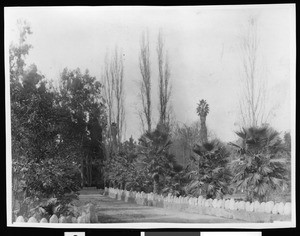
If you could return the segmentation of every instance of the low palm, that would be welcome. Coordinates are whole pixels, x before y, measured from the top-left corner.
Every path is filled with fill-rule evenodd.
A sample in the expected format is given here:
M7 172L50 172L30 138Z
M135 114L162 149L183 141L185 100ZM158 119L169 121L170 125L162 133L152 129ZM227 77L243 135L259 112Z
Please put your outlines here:
M156 129L155 131L145 134L140 138L139 143L139 163L140 169L142 169L144 173L147 173L148 177L153 180L153 192L157 193L162 184L160 181L171 174L173 169L174 159L172 155L170 155L168 151L170 147L171 143L168 133L160 129Z
M190 193L195 196L203 195L207 198L222 198L224 194L230 192L229 183L231 177L229 169L227 167L228 158L229 154L224 147L220 145L217 141L212 141L200 145L196 145L194 151L198 157L198 160L194 159L195 164L197 164L198 168L188 173L191 181L187 188Z
M236 174L232 180L232 183L235 187L237 191L245 191L247 195L247 200L258 200L262 201L267 199L271 192L279 188L286 188L286 182L287 178L286 173L286 158L284 158L285 150L283 143L279 137L279 133L267 127L253 127L246 129L244 129L236 134L242 139L242 145L230 144L237 148L238 158L231 163L232 172Z

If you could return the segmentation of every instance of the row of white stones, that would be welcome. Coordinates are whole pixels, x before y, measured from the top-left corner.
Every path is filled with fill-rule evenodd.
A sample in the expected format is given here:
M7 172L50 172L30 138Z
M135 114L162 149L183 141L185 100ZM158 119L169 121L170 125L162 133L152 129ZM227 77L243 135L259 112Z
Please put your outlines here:
M291 215L291 202L282 203L284 202L275 203L272 201L265 202L261 202L256 201L251 203L247 201L235 201L233 198L225 200L226 199L206 199L201 196L197 198L193 197L183 197L181 196L177 197L170 194L166 197L152 193L148 193L131 191L117 189L111 188L106 188L105 191L107 191L110 197L115 197L123 194L127 197L131 197L140 199L155 200L162 200L170 203L187 204L196 206L207 207L220 208L232 210L244 210L248 212L258 212L274 214L287 215Z
M61 216L59 219L55 214L50 217L49 222L46 218L42 218L39 222L34 216L31 217L26 221L24 217L22 216L18 216L15 222L18 223L90 223L89 216L87 215L83 212L82 215L77 218L75 217L70 216L64 217L66 216Z

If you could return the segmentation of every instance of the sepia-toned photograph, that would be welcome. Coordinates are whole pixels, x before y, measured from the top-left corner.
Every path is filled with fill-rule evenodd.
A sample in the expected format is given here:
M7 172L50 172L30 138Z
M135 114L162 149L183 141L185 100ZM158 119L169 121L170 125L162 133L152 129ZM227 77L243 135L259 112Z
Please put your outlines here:
M4 7L5 63L7 225L16 227L125 228L270 228L295 227L295 105L296 55L295 4L268 4L264 5L156 6Z

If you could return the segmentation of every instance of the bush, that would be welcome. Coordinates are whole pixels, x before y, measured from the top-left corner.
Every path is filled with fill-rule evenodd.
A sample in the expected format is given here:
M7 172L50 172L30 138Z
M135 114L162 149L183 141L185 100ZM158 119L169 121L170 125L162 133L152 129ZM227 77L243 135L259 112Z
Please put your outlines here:
M20 214L24 216L31 215L42 207L47 212L44 212L51 215L54 213L53 208L59 205L62 206L66 205L72 201L72 200L77 198L80 187L80 174L77 166L68 160L56 158L43 160L36 162L32 159L27 158L23 156L20 160L13 162L14 173L18 173L18 184L15 188L13 193L18 201L19 205L18 209L15 209L15 214ZM52 200L48 202L48 199L56 199L55 204Z
M204 143L201 145L197 145L194 149L194 162L197 168L191 171L187 174L191 180L187 187L188 192L194 196L204 195L207 198L222 198L224 194L230 193L230 188L229 184L231 179L231 174L227 166L229 154L225 148L218 141L214 140L214 141Z
M253 201L255 200L266 201L272 192L281 189L283 192L287 187L287 182L288 178L286 169L287 159L286 151L278 132L269 127L251 127L246 129L244 127L240 132L236 132L241 139L241 145L234 144L230 143L237 149L236 154L238 158L231 163L232 172L236 174L232 180L232 183L236 190L246 192L247 200Z

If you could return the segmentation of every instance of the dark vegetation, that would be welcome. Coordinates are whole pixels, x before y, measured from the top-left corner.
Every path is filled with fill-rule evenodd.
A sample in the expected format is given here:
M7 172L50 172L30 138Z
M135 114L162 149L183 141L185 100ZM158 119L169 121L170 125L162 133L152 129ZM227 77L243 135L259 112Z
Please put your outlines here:
M279 133L268 126L244 128L237 133L238 139L236 143L226 144L217 139L210 138L206 126L206 119L209 112L209 106L205 100L201 100L196 110L200 118L200 127L191 126L177 127L177 130L172 129L167 116L166 104L161 103L162 113L159 122L153 130L148 127L137 141L131 139L121 142L116 137L118 131L110 133L113 137L109 139L106 137L108 125L106 101L102 94L103 85L87 71L83 73L78 69L74 70L64 69L60 77L58 87L53 86L38 70L35 64L25 68L25 58L31 47L26 41L26 37L32 33L28 24L20 22L20 44L10 46L10 73L11 107L13 205L14 215L30 216L35 213L50 215L54 213L66 213L71 210L71 201L77 198L79 189L86 186L110 187L163 194L185 195L197 196L202 195L208 198L222 198L226 195L234 193L243 193L248 200L273 200L272 195L277 191L290 194L290 172L291 138L289 133L285 134L283 140L279 137ZM171 151L173 143L187 151L183 152L184 163L179 163L175 153ZM113 149L106 151L107 142L113 142ZM168 92L161 95L167 102L170 96Z

